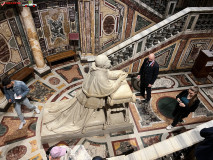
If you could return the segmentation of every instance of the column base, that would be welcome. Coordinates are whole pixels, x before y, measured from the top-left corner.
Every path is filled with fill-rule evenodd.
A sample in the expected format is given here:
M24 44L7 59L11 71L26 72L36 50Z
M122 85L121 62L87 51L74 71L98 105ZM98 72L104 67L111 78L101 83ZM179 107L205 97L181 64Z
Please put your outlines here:
M34 68L35 72L40 76L38 77L42 77L46 75L51 72L51 70L49 66L46 65L42 68L38 68L35 66Z
M11 104L10 102L9 104L6 98L4 100L0 102L0 112L6 112L10 106Z

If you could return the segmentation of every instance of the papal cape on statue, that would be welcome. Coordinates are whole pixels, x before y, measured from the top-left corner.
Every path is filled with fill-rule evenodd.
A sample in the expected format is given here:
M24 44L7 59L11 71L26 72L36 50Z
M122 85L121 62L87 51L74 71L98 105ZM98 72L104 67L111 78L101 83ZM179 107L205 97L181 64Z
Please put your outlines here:
M53 102L45 104L44 109L43 116L42 131L41 135L42 139L46 139L55 136L67 134L81 137L81 133L87 133L87 129L92 127L92 131L98 130L96 131L99 132L100 128L107 130L106 124L108 116L106 114L109 109L114 107L115 105L122 104L135 101L135 97L129 87L126 81L127 73L120 70L110 71L110 61L107 56L103 55L98 55L93 64L82 85L82 89L77 92L75 97L71 99L65 100L58 102ZM128 120L124 118L127 113L123 115L123 122L119 116L114 116L120 119L114 119L114 122L130 124ZM113 124L108 123L109 127L113 128ZM126 106L121 106L124 108ZM110 119L113 121L113 118ZM128 112L128 110L125 111Z

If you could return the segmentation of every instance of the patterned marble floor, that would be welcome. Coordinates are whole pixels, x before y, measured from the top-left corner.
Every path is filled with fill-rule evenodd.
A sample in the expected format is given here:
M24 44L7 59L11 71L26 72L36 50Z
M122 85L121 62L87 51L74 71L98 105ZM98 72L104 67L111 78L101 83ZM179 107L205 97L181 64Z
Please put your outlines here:
M20 123L12 106L9 109L6 113L0 112L0 159L15 160L15 159L30 160L37 160L46 159L44 151L53 145L67 145L75 149L80 153L84 147L91 157L97 156L108 157L119 155L127 151L130 145L135 150L141 149L166 139L174 133L168 132L165 128L172 120L170 116L165 115L159 107L159 103L167 98L172 100L179 92L194 85L198 85L200 89L199 96L201 103L198 109L187 117L182 124L177 126L177 128L183 127L187 130L193 128L203 122L213 119L213 77L210 76L206 79L197 79L189 72L159 75L153 87L152 96L150 105L143 105L141 102L141 96L137 97L136 103L130 103L130 119L134 126L133 130L126 131L91 137L87 137L78 139L70 139L63 141L58 141L47 144L42 144L40 140L40 134L43 111L43 106L45 102L54 102L72 98L75 96L76 91L80 89L84 78L88 69L87 65L81 65L80 62L75 62L71 61L71 62L55 66L51 73L42 78L36 77L36 79L31 79L27 85L28 85L31 90L29 95L33 103L39 106L42 113L38 115L22 106L22 110L26 119L27 123L22 130L18 130L19 123ZM129 79L128 81L134 93L138 92L138 79ZM84 159L90 159L89 157Z

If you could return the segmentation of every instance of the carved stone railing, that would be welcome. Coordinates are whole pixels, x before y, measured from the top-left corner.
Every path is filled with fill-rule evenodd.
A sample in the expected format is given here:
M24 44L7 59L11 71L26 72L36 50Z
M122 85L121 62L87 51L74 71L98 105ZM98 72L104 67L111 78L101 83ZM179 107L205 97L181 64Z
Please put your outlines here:
M134 59L142 55L146 52L184 33L189 33L200 32L205 33L212 32L213 28L213 7L191 7L183 10L168 18L153 26L148 29L143 31L114 47L103 53L108 56L112 63L113 68L123 64L132 59Z

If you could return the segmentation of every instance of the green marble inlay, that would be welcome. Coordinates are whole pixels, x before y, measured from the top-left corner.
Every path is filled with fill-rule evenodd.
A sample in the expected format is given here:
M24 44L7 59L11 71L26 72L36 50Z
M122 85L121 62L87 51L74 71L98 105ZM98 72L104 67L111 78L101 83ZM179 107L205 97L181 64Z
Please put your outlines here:
M31 128L29 129L35 131L36 129L36 122L34 123L32 123L29 128Z
M7 131L7 129L4 125L0 124L0 136L3 136Z
M15 43L15 38L13 36L9 42L10 46L13 48L17 48L16 41Z
M11 69L15 66L15 64L8 62L10 63L7 63L5 68L7 68L5 70L7 71Z
M162 98L158 101L157 106L158 104L158 109L162 115L166 116L165 117L173 119L174 115L173 117L173 113L176 107L177 101L175 98L169 97L165 97L163 98Z
M135 32L136 32L145 27L151 24L151 22L146 20L140 16L138 14L136 23Z
M116 2L113 0L104 0L106 1L115 6L116 6Z
M136 53L140 52L142 47L142 42L143 41L139 42L137 48L137 52Z

